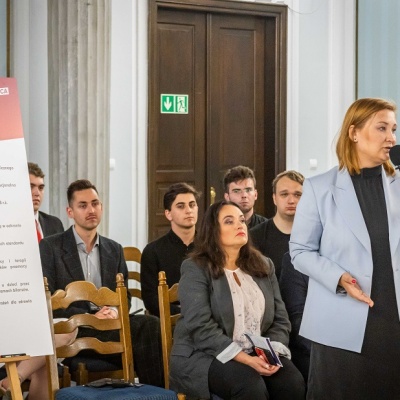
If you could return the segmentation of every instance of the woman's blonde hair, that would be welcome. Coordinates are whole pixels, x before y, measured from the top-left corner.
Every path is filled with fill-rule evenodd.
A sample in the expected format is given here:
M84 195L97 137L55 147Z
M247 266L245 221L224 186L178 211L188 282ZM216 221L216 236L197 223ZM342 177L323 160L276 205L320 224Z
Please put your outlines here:
M378 98L362 98L354 102L347 111L342 125L336 147L336 152L339 162L339 169L347 169L350 175L359 174L360 170L359 160L356 152L355 145L349 134L350 127L352 126L356 129L362 129L367 121L376 113L383 110L388 110L396 112L397 108L394 102ZM389 159L382 164L387 174L394 175L395 171L394 167Z

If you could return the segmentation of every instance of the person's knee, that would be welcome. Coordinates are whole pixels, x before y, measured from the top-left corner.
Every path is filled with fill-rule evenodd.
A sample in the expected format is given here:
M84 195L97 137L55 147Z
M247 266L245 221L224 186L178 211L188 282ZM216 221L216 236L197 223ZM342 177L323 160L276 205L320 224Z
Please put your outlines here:
M223 388L223 392L227 395L229 394L229 398L237 400L257 399L258 400L268 399L269 397L267 389L263 379L254 369L238 364L239 368L234 375L228 374L221 376L221 374L216 382L213 378L213 385L217 388ZM238 379L240 375L241 379ZM210 388L212 392L212 387L210 387Z
M259 400L265 399L269 399L268 391L264 382L262 378L258 374L254 378L249 381L245 380L241 382L237 382L231 391L232 399L261 399Z
M305 399L306 389L306 385L303 377L299 371L299 374L294 375L285 387L284 392L285 390L288 394L287 398L293 400L300 399L298 400L303 400Z
M158 317L150 315L131 315L130 318L130 322L131 328L133 328L137 330L148 330L156 332L160 331L160 321Z
M280 369L276 374L265 378L266 384L271 397L275 398L279 398L283 400L304 400L305 398L306 387L304 379L300 372L292 363L285 359L284 368Z

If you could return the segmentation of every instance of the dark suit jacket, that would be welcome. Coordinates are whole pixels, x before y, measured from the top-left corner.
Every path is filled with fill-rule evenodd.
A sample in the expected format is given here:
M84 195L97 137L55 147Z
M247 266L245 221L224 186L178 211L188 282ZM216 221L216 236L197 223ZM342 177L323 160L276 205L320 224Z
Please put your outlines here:
M43 232L43 236L45 237L59 233L63 232L64 228L62 223L60 219L54 216L47 214L43 212L39 211L39 221L41 228Z
M64 289L70 283L74 281L85 280L72 227L65 232L42 239L39 244L43 273L48 280L49 288L52 294L59 289ZM126 287L127 287L128 272L126 263L124 258L122 246L110 239L100 236L99 239L99 245L102 285L116 291L116 274L120 272L123 273ZM75 314L90 312L90 306L85 302L79 302L65 310L60 310L53 315L56 317L68 317ZM130 303L130 295L128 291L128 298Z
M179 287L179 296L181 304L181 317L178 321L174 333L174 339L170 361L170 387L174 390L195 398L210 398L208 387L208 371L212 361L232 343L233 332L235 323L233 304L229 284L225 275L217 279L212 279L208 271L194 263L190 258L182 263ZM265 311L261 325L261 335L288 346L289 338L290 324L286 310L280 294L276 277L274 273L264 278L253 278L263 292L265 299Z

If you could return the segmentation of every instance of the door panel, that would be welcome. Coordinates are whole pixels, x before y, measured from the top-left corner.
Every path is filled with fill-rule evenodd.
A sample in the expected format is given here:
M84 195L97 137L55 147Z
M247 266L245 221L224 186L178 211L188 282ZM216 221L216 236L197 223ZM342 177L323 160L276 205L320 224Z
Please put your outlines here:
M209 65L209 123L207 131L207 170L208 184L217 189L217 199L223 199L223 177L227 169L240 164L252 168L257 176L263 176L264 134L263 118L264 100L263 85L264 47L263 43L264 33L264 27L262 18L247 16L209 15L211 33ZM264 210L263 197L263 186L261 178L259 187L260 195L257 205L259 210Z
M204 172L205 168L204 159L205 145L204 141L205 121L205 61L204 57L205 49L205 13L170 11L160 11L157 32L158 66L157 89L158 95L152 100L158 104L157 123L157 128L149 149L149 159L154 175L155 180L149 194L149 199L154 219L150 218L150 237L159 237L169 229L169 225L164 215L163 200L164 193L172 183L183 181L193 185L201 190L204 186ZM189 114L160 114L160 94L189 94ZM200 208L205 207L200 202Z

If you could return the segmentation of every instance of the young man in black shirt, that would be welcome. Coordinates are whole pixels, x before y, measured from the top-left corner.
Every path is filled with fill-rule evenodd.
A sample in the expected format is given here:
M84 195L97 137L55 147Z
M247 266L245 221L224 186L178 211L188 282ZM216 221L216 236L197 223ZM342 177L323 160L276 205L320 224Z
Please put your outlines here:
M302 187L304 180L304 176L298 172L291 170L282 172L276 176L272 183L273 195L273 200L276 207L276 213L274 217L258 225L250 230L250 235L252 239L254 246L266 256L272 259L275 266L275 272L279 280L283 256L289 249L289 241L292 228L297 205L302 194Z
M142 299L147 310L153 315L159 316L158 295L158 275L159 271L165 271L168 285L171 286L179 281L180 277L180 268L183 261L187 255L193 248L193 243L195 235L195 227L198 216L198 208L197 201L199 194L194 188L186 183L177 183L170 186L164 197L164 205L165 215L171 224L171 229L167 234L148 244L143 251L141 261L141 283ZM171 313L175 314L180 312L180 308L178 304L171 304Z

